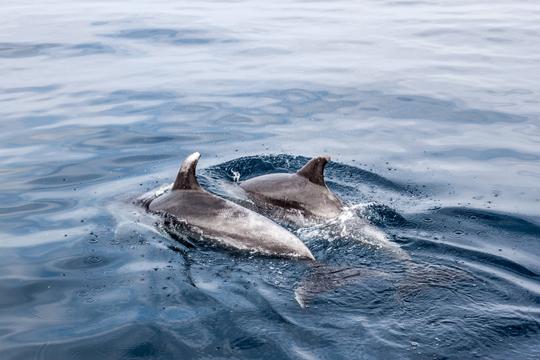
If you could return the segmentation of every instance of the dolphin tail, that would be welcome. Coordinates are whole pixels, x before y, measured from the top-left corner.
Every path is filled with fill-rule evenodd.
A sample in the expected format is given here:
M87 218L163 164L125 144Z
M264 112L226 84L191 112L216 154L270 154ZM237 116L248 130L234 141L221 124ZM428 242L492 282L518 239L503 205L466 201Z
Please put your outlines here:
M309 303L326 293L333 291L345 286L361 282L368 279L374 279L381 280L389 278L390 274L379 271L366 268L346 267L336 267L318 264L314 267L309 275L300 282L294 290L294 298L301 308L309 307Z
M195 172L198 161L200 157L200 152L195 152L187 157L182 164L179 170L178 174L174 183L171 190L202 190L197 180Z
M317 157L313 158L300 169L297 174L306 178L313 183L322 186L326 186L324 179L324 169L326 164L330 161L330 157L324 156L326 157Z

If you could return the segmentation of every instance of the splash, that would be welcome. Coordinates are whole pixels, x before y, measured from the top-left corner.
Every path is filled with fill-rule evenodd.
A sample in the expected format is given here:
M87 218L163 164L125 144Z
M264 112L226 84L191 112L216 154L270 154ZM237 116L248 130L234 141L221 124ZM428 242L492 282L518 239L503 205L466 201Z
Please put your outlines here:
M359 204L349 205L344 208L342 213L337 217L326 222L317 224L299 229L298 232L301 237L307 239L312 239L321 238L330 242L340 239L345 239L355 241L372 248L388 251L398 258L409 259L409 255L395 243L391 241L385 232L368 222L365 213L367 208L373 204L368 203L366 204Z
M236 183L238 183L240 179L240 172L232 170L231 171L231 172L233 176L233 181Z

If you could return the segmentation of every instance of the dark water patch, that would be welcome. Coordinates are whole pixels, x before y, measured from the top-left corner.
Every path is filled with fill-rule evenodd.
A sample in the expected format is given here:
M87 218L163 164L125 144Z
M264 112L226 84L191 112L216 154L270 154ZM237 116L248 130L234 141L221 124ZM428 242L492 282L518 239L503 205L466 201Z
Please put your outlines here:
M65 294L60 290L65 290L73 286L73 281L62 279L32 280L11 278L11 279L3 278L0 282L0 306L2 306L2 313L7 314L8 308L12 311L14 309L19 310L21 304L36 306L61 301Z
M261 339L259 339L255 337L248 336L246 337L239 337L235 339L231 342L231 348L234 350L248 350L262 347L267 344Z
M133 164L150 162L162 160L174 157L173 155L161 154L157 154L153 155L138 155L119 157L121 158L116 158L113 160L115 163L122 164Z
M111 106L105 109L96 111L91 110L83 115L90 118L99 118L103 116L120 118L131 117L140 117L148 121L158 121L162 119L169 119L183 123L187 123L200 120L201 113L209 113L223 111L215 106L217 105L208 103L194 104L184 104L175 99L165 97L157 102L151 103L151 98L146 102L132 101L126 98L120 98L110 102ZM84 102L86 106L93 106L94 100ZM65 104L64 107L72 107L74 104ZM98 98L97 102L102 101Z
M86 43L71 45L66 49L70 56L84 56L88 55L109 54L113 54L117 53L116 49L109 45L107 45L97 42L91 43Z
M346 92L339 90L333 92L326 90L316 90L292 88L260 92L238 93L234 97L244 98L269 99L274 101L261 110L276 108L280 108L280 114L291 117L311 117L339 111L357 114L361 122L366 120L361 120L363 115L371 116L375 112L377 116L397 120L426 120L438 122L482 124L507 123L520 123L529 120L526 116L485 109L469 108L458 102L433 97L408 94L391 94L370 90L357 90Z
M12 119L13 122L21 124L29 128L53 124L66 119L69 117L62 115L32 115L30 116L26 116L22 118L18 118Z
M67 201L63 201L55 199L42 199L19 205L6 206L0 207L0 217L25 217L34 214L46 214L60 211L73 206L74 204Z
M508 38L498 37L490 36L488 37L484 37L485 40L489 42L497 43L514 42L515 40Z
M357 95L363 108L378 109L377 116L383 116L397 120L414 119L427 120L439 122L480 124L509 123L517 123L527 121L527 117L519 115L490 110L467 108L460 104L448 100L444 100L431 97L414 95L397 95L381 94L370 91L368 92L361 92Z
M80 175L65 175L49 176L37 178L30 181L29 180L29 184L51 186L65 186L75 184L87 184L103 177L101 174L82 174Z
M105 329L100 333L89 336L48 344L44 347L40 345L8 349L5 353L6 359L32 358L38 355L45 358L56 357L68 359L74 359L117 358L129 359L152 358L169 358L174 354L182 354L188 357L193 357L196 353L170 330L164 327L141 322L136 324L116 326L111 329Z
M193 113L193 114L209 112L215 109L216 107L214 104L210 103L201 103L197 104L178 104L173 107L172 110L184 113L189 113L187 114Z
M114 263L114 259L103 255L97 254L88 255L82 256L78 258L74 257L61 261L55 261L55 267L62 270L79 270L100 268L107 267Z
M524 319L519 317L507 316L509 317L504 317L497 323L489 326L489 330L490 330L500 336L533 338L540 334L540 323L539 319Z
M536 280L540 273L540 268L535 260L540 252L538 241L540 234L540 228L535 224L525 219L508 214L500 213L479 209L451 207L433 210L429 212L406 217L409 222L407 227L402 229L402 234L413 234L408 236L411 242L405 246L410 250L431 252L434 256L443 255L449 255L456 258L468 259L483 264L488 264L505 269Z
M408 221L400 214L395 210L388 206L383 204L369 204L364 208L360 210L360 215L375 225L382 227L405 227L409 226Z
M20 58L36 56L45 55L51 50L56 48L57 49L63 46L60 44L50 43L34 44L12 43L0 43L0 58Z
M385 6L395 7L393 6L399 7L406 6L404 7L419 5L427 5L431 3L427 1L406 0L401 0L399 1L386 1L384 2Z
M476 160L490 160L503 158L507 158L528 161L536 161L540 160L540 155L538 155L531 153L522 152L511 149L500 148L486 149L481 150L472 148L456 148L442 151L430 152L430 155L437 157L449 158L456 157L466 158Z
M61 57L82 56L92 55L113 54L117 52L114 48L108 45L97 42L92 43L69 44L53 43L0 43L0 58L4 58L8 59L15 58L25 58L39 56Z
M273 91L269 91L263 94L258 94L265 97L269 97L281 100L283 103L299 105L302 104L306 104L318 102L323 99L328 97L329 93L328 91L311 91L304 89L296 89L292 88L294 89L289 89ZM251 97L254 94L246 94L242 95Z
M132 40L139 40L148 41L154 43L164 43L177 46L183 46L196 45L200 46L218 42L231 42L231 39L214 37L206 31L198 29L182 29L160 28L136 28L134 29L129 29L121 30L115 33L105 34L104 36L116 38L120 38Z
M41 203L30 203L32 204L28 204L11 207L6 207L0 208L0 215L4 215L6 214L10 215L13 214L17 214L35 211L39 211L43 209L48 207L47 204Z
M466 259L469 261L478 262L484 264L489 264L492 266L504 269L530 279L540 281L540 274L535 272L520 264L510 259L500 256L494 255L480 251L471 250L445 243L429 241L423 241L417 238L415 239L410 239L413 244L404 248L418 252L429 252L434 254Z
M15 93L13 94L20 93L47 93L52 92L61 88L61 86L59 85L47 85L43 86L29 86L25 87L9 88L2 90L3 93Z
M151 91L142 91L130 90L124 89L126 90L117 90L89 101L88 102L89 105L97 105L110 104L121 103L129 101L139 101L172 100L177 98L180 96L170 91L159 91L155 90Z
M343 95L335 94L324 90L316 91L318 90L298 89L293 88L291 89L275 90L271 91L252 93L241 93L234 95L238 97L252 97L264 99L274 99L275 103L271 105L275 112L275 106L280 110L278 115L290 117L300 117L307 118L317 114L324 114L333 113L341 109L351 108L358 105L357 99L346 99Z
M126 144L140 143L143 144L157 144L171 142L181 142L184 140L194 140L193 137L185 136L173 136L164 135L160 136L133 136L126 139Z
M108 109L96 112L94 115L98 117L102 116L123 117L130 117L134 115L142 115L157 116L162 114L166 112L171 112L175 104L174 102L165 102L158 105L141 106L137 106L128 104L123 104L114 106Z
M126 130L121 126L114 127L110 126L96 129L94 134L89 134L84 139L80 139L76 146L83 149L97 151L106 151L112 149L124 148L131 149L138 146L159 146L165 144L189 144L198 142L202 140L201 134L190 133L190 134L156 134L153 136L148 136L144 135L144 129L136 129ZM164 151L159 148L151 151L158 152Z
M253 124L255 121L251 118L246 116L230 115L225 115L215 120L216 125L217 124L226 125L233 125L248 126Z
M420 191L406 184L402 184L388 179L375 173L352 166L339 163L330 163L327 167L328 170L327 175L330 179L344 179L340 181L348 185L352 184L357 187L363 185L378 187L404 194L414 194L419 195Z
M474 208L452 207L445 207L433 211L432 214L440 214L455 218L458 221L470 224L478 223L482 226L488 226L493 229L502 230L536 236L540 236L540 225L525 219L518 217L514 215L481 209Z
M257 48L245 49L238 51L238 53L242 55L253 56L268 56L281 55L290 54L291 52L290 50L284 49L278 49L270 47L255 47Z

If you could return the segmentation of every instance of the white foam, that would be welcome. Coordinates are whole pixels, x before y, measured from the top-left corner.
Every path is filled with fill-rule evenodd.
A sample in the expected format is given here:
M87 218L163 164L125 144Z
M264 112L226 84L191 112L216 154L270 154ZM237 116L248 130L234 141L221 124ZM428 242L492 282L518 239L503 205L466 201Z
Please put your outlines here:
M409 258L408 254L396 244L392 242L384 231L369 223L365 218L358 215L359 211L371 204L355 204L344 208L342 212L339 216L324 223L300 229L299 233L301 237L314 238L322 238L331 242L338 239L347 238L352 239L371 247L388 250L400 257Z

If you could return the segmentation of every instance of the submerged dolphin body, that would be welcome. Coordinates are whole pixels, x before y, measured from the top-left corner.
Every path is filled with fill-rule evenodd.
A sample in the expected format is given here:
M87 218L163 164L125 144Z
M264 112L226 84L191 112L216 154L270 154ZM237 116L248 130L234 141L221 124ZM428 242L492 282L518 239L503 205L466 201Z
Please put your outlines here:
M318 219L331 219L341 215L343 208L343 203L327 187L324 178L324 169L330 158L326 157L314 157L295 174L281 173L263 175L241 182L240 187L246 192L248 196L258 207L271 212L276 216L298 225L303 225L307 222Z
M196 178L196 166L201 154L197 152L187 157L181 166L176 179L170 191L165 193L150 201L148 205L148 210L155 213L171 216L180 223L186 226L190 232L199 235L203 238L212 240L222 245L240 250L252 251L270 255L298 258L302 258L314 260L313 255L300 239L274 222L248 209L210 193L201 188Z

